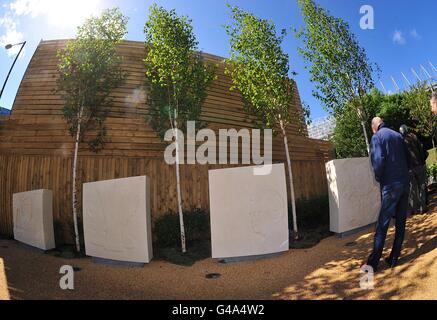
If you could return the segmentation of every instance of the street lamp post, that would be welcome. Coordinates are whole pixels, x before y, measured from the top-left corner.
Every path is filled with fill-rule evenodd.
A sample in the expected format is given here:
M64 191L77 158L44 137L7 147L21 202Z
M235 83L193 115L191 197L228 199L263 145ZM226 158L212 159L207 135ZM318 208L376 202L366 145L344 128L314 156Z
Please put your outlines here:
M21 47L16 57L15 58L13 63L9 71L5 81L2 88L0 92L0 100L8 80L13 69L17 60L21 53L23 49L26 44L26 41L23 42L12 45L12 44L5 45L5 49L8 50L15 46L20 45L21 45Z

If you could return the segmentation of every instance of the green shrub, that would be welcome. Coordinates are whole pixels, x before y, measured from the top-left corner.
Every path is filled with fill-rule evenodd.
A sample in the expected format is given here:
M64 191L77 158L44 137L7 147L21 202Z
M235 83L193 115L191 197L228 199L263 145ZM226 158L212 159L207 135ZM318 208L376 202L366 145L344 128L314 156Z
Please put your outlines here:
M329 200L328 196L322 196L309 199L300 199L296 201L296 210L298 218L298 225L299 229L307 230L316 229L320 227L329 225ZM291 226L293 222L292 219L291 209L291 205L289 205L289 225Z
M434 149L428 150L428 157L426 161L427 165L430 166L434 164L437 164L437 148L432 148Z
M162 248L167 247L179 247L181 243L180 240L180 227L178 214L171 212L167 212L156 220L154 226L155 243L157 246ZM210 226L209 213L205 210L197 208L189 211L184 211L184 220L186 235L186 240L188 244L198 241L210 241Z
M427 176L430 178L432 178L433 182L437 182L437 163L434 163L427 167Z

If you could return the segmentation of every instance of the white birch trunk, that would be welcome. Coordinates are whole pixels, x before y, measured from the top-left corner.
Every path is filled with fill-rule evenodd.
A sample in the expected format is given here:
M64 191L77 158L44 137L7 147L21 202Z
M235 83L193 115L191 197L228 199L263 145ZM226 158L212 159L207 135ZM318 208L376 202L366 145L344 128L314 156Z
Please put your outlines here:
M365 126L365 122L363 121L361 121L361 124L363 131L366 144L367 151L369 156L370 156L370 148L369 141L366 128Z
M369 140L366 128L366 124L364 120L364 114L362 110L362 106L361 104L357 106L357 111L359 119L360 119L364 137L365 139L366 147L368 154L369 157L370 155L370 147ZM354 96L355 98L355 93Z
M359 118L361 121L361 125L362 127L365 140L367 152L368 152L368 156L370 156L370 146L367 132L366 127L365 121L363 120L364 118L362 108L363 108L361 103L361 101L357 107L357 111ZM350 86L352 93L352 94L354 100L357 96L356 92L352 83L351 79L348 74L346 74L350 82ZM358 88L358 98L361 100L360 88Z
M182 204L181 188L180 179L180 170L179 147L179 141L177 125L177 121L175 119L175 126L174 128L175 132L176 154L176 166L175 164L176 169L177 191L177 195L178 207L180 224L181 242L182 252L186 254L186 241L185 230L183 213Z
M293 224L294 237L297 241L298 237L298 233L297 218L296 211L295 196L293 178L290 155L289 153L288 140L286 133L286 130L284 125L283 120L280 120L280 126L282 131L283 137L286 156L287 162L288 172L290 184L290 191L292 208Z
M72 179L72 200L73 216L75 236L75 240L76 248L77 252L80 252L80 244L78 224L77 213L77 206L78 202L77 197L77 172L78 154L80 138L81 130L81 126L82 110L81 108L79 116L76 136L74 154L73 162Z

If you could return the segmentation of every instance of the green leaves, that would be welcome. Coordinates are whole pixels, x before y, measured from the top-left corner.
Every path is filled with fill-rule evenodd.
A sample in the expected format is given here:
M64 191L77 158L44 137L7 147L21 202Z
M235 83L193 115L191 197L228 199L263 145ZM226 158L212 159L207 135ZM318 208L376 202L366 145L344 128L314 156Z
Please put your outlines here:
M317 83L313 95L321 101L326 109L335 113L340 112L351 101L357 97L361 97L374 86L372 78L374 72L378 70L377 66L369 62L365 51L359 44L355 36L350 32L348 24L341 19L332 16L312 0L298 0L305 24L304 28L294 33L303 43L305 47L297 49L307 62L311 76L311 81ZM361 108L359 100L355 107Z
M289 109L293 95L293 82L288 78L289 68L289 56L282 51L281 44L287 32L283 29L277 36L275 24L271 21L261 19L236 7L227 6L231 9L232 24L224 26L230 39L230 58L226 60L227 65L226 73L232 77L233 83L232 89L241 91L247 110L258 117L262 125L273 129L281 119L286 123L290 122L293 116Z
M366 123L370 123L371 119L377 115L380 111L381 106L385 99L385 96L374 88L370 93L363 96L362 101L362 106L364 118L360 117L356 111L356 107L351 103L347 103L345 107L335 114L336 124L333 140L336 152L338 158L366 157L367 155L366 144L360 123L363 119ZM367 133L370 138L372 133L369 127L367 127Z
M145 61L147 82L150 92L150 98L149 102L150 110L147 120L154 130L158 132L162 139L167 129L173 128L176 115L179 128L183 128L187 121L195 121L199 119L201 112L201 108L206 98L206 90L215 76L215 70L204 62L202 56L197 50L198 43L193 32L191 20L183 16L178 16L174 10L168 11L154 4L150 9L149 18L144 27L146 46L148 51ZM196 128L203 128L200 123Z
M404 124L410 127L414 127L415 125L411 118L410 112L410 108L407 104L405 98L406 95L410 93L403 93L399 94L385 95L379 104L379 110L376 115L382 118L388 127L392 128L395 130L399 130L400 126Z
M437 127L437 120L430 110L429 101L430 94L425 83L420 85L413 87L408 91L396 94L386 95L375 89L361 98L362 107L364 111L365 122L369 124L373 117L378 116L382 118L387 126L396 131L399 129L402 124L406 125L422 138L429 139L433 134ZM336 114L337 123L334 134L334 142L338 158L357 157L366 156L366 145L359 126L361 120L356 111L355 107L350 102L342 111ZM371 136L370 129L367 134Z
M432 112L430 106L430 94L427 83L422 83L412 88L409 92L404 93L405 105L410 111L411 117L415 124L415 131L421 135L425 137L433 137L437 129L437 118Z
M94 129L98 132L96 138L88 143L93 151L98 151L103 146L105 133L103 122L112 104L110 96L111 91L122 84L126 76L121 67L121 60L116 51L117 46L127 33L127 18L123 16L119 9L115 8L104 11L100 17L93 17L87 20L83 25L78 28L77 38L68 42L66 48L58 52L59 62L58 69L60 73L57 88L65 101L63 113L70 126L70 134L75 135L79 121L83 126L81 133L81 139L85 135L86 129Z
M126 36L127 32L127 24L129 19L123 15L118 8L112 8L104 11L100 17L92 17L87 20L82 26L78 27L77 38L80 39L92 39L101 41L104 40L115 43L119 42Z

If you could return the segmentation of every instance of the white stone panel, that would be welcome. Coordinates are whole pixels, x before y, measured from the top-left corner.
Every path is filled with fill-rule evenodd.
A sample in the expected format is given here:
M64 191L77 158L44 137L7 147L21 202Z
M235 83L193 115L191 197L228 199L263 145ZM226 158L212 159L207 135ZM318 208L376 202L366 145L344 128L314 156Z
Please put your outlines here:
M86 254L93 257L124 262L143 263L149 263L153 257L152 245L149 178L144 176L86 183L83 186L83 219Z
M363 227L373 223L377 221L381 205L380 190L380 185L376 182L369 158L353 158L351 159L341 159L328 162L326 166L329 193L330 215L330 231L337 233L343 233Z
M16 240L31 246L44 250L49 250L55 248L55 242L53 220L53 193L49 190L37 190L21 193L17 193L13 195L13 211L14 237Z
M209 185L211 228L212 258L227 258L252 256L276 253L289 250L288 210L284 164L275 164L272 168L272 172L268 175L254 175L254 167L247 167L213 170L209 171Z

